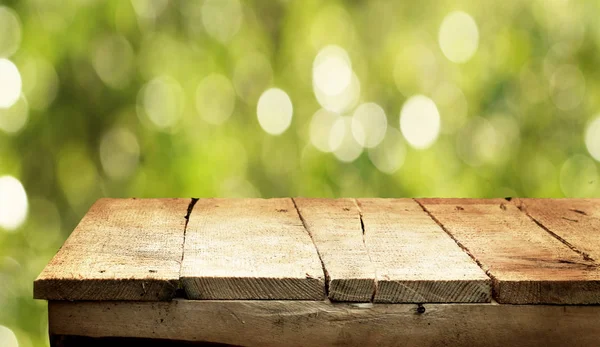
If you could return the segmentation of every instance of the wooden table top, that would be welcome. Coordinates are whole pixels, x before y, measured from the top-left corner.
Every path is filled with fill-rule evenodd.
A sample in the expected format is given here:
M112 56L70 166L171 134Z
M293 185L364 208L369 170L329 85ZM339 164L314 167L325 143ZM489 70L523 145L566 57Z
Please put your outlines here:
M34 283L34 298L47 300L90 301L168 301L178 297L196 300L236 299L295 300L394 303L483 303L493 301L509 304L600 304L600 199L333 199L279 198L270 199L102 199L96 202Z

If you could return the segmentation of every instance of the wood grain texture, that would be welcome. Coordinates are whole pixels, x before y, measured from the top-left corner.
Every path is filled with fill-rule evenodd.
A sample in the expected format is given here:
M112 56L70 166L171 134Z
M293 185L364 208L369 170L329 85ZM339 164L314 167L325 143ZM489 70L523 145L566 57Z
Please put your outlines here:
M545 231L515 206L502 199L417 199L445 229L473 256L493 280L494 298L502 303L527 304L595 304L600 303L600 274L595 264L585 259Z
M78 225L60 250L34 282L34 297L38 299L55 300L168 300L172 298L179 284L179 272L183 249L185 218L190 199L100 199L91 208Z
M596 199L514 199L513 202L523 211L553 234L560 240L588 260L594 261L595 264L599 264L600 258L600 200Z
M365 242L377 272L377 291L374 298L374 302L397 303L442 302L489 302L491 298L491 280L483 271L430 217L413 199L359 199L358 203L362 212L365 232Z
M319 300L324 298L325 292L324 274L320 260L309 234L305 229L290 198L282 199L200 199L196 204L190 216L185 239L184 256L181 271L181 280L188 297L192 299L278 299Z
M328 282L328 296L332 301L370 302L375 291L375 268L371 262L363 241L363 236L360 215L353 199L323 199L295 198L294 200L300 215L316 246L324 266Z
M130 347L188 347L192 346L213 347L229 347L232 345L198 341L190 341L172 340L148 338L122 337L90 337L74 335L50 335L50 347Z
M480 346L596 346L600 340L600 306L512 305L486 304L425 304L420 307L414 304L354 304L342 303L332 304L325 301L199 301L175 299L171 302L73 302L49 302L49 330L51 334L78 335L93 336L148 337L164 339L213 342L249 346Z

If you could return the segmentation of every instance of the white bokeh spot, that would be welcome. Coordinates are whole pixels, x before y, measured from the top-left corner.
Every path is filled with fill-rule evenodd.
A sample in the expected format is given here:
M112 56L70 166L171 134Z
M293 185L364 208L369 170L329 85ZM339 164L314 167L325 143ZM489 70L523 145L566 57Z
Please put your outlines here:
M21 43L22 35L21 23L16 12L8 7L4 6L0 6L0 57L9 57L17 51Z
M595 160L600 162L600 115L599 115L587 125L585 132L585 142L587 149L590 154Z
M293 114L293 108L291 100L286 92L277 88L272 88L267 90L260 96L257 107L257 116L260 125L264 131L272 135L280 135L290 126Z
M352 74L352 69L350 59L347 53L343 48L333 45L325 47L319 51L313 63L313 84L316 89L328 96L333 96L341 93L350 85Z
M386 133L387 127L387 118L384 110L377 103L365 103L357 107L352 116L352 132L355 139L362 147L369 148L376 147L383 139Z
M313 116L310 123L309 134L311 144L319 150L327 153L333 150L330 145L330 135L333 127L336 123L340 116L332 112L325 109L319 109Z
M16 133L20 131L26 124L28 120L29 110L28 102L24 96L21 96L18 101L8 108L0 108L0 130L1 130L7 133Z
M28 200L26 192L20 181L12 176L2 176L0 179L0 228L10 231L17 229L26 219L28 211Z
M328 95L316 88L314 88L315 95L318 102L323 108L336 113L343 113L351 110L359 101L361 89L359 78L353 73L349 84L340 94L334 95Z
M177 81L169 77L163 76L154 79L146 84L140 91L138 95L138 103L142 107L138 107L138 112L141 112L157 127L164 130L174 127L179 121L181 117L183 109L183 90Z
M0 346L5 347L19 347L19 344L16 336L12 330L5 326L1 325L0 326Z
M332 127L330 134L329 145L335 156L340 161L349 163L357 159L363 151L363 147L356 141L352 133L352 116L344 116L338 118Z
M440 115L435 103L428 97L421 95L417 95L409 98L403 105L400 115L400 128L404 137L413 148L420 149L425 149L431 146L436 140L440 131Z
M368 157L375 167L380 171L387 174L393 174L399 169L400 169L404 162L406 154L406 146L402 136L401 132L396 129L389 127L382 142L376 147L368 150Z
M455 63L464 63L471 59L477 50L479 41L479 33L477 25L474 19L467 13L460 11L455 11L448 14L443 20L439 30L438 41L443 54L451 61Z
M0 108L8 108L17 102L21 94L22 84L21 76L17 67L10 60L1 58L0 61Z

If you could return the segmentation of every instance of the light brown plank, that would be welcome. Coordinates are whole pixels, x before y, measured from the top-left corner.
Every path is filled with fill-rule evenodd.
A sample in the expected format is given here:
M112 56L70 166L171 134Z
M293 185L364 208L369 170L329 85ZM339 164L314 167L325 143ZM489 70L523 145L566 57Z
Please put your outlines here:
M302 219L316 246L326 271L328 283L328 296L332 301L370 302L375 291L375 271L363 242L363 235L359 211L353 199L323 199L295 198L294 200Z
M564 243L587 259L599 264L600 258L600 199L514 199L513 202L532 218L542 225L558 238Z
M365 231L365 243L376 269L378 287L374 298L375 302L395 303L436 302L489 302L491 298L491 280L483 271L429 216L413 199L359 199Z
M196 204L190 218L186 233L184 255L181 272L181 279L188 297L192 299L292 299L321 300L325 294L324 273L316 250L308 233L305 229L290 198L283 199L200 199Z
M501 305L497 304L423 304L419 310L416 304L354 304L342 303L332 304L322 301L197 301L176 299L169 303L111 302L49 302L49 330L51 334L78 335L92 336L145 337L190 341L204 341L248 346L503 346L596 346L600 340L600 306Z
M493 279L494 296L499 302L521 304L533 303L564 304L600 304L600 273L595 265L570 249L537 225L515 206L502 199L417 199L480 264Z
M190 199L100 199L91 208L78 225L60 250L43 271L34 283L34 297L38 299L57 300L168 300L172 298L179 284L179 272L183 249L185 219Z

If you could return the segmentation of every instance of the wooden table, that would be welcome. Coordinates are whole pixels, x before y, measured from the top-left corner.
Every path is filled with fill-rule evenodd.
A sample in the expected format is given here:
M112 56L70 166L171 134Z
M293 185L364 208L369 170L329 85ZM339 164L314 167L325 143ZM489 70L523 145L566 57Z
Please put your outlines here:
M135 345L152 346L196 343L258 346L387 345L430 346L460 346L596 345L600 344L600 199L331 199L281 198L269 199L100 199L90 210L34 283L34 298L48 300L50 340L53 346L96 346Z

